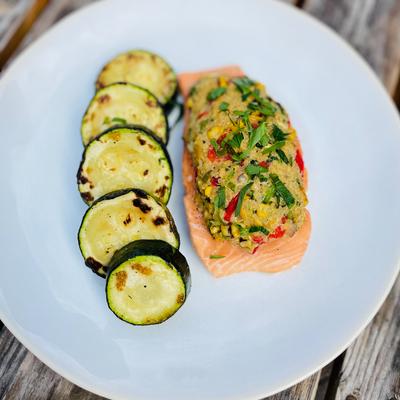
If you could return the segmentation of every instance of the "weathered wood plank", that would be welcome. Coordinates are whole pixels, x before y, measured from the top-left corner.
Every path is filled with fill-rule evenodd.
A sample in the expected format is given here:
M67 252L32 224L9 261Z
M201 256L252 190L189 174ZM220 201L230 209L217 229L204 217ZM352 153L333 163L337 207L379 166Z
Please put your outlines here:
M339 386L335 399L352 400L382 399L395 400L400 399L400 337L399 333L400 323L400 280L398 280L390 295L378 314L363 333L347 351L342 368Z
M5 25L9 25L7 31L2 36L0 42L0 68L4 68L3 67L11 55L15 50L32 25L35 20L47 3L48 0L26 0L19 2L19 7L16 9L20 11L9 21L5 16L3 19ZM9 12L12 13L14 8Z
M306 0L304 9L330 26L355 47L372 67L384 83L392 95L398 82L400 67L400 0Z
M0 346L2 357L0 364L0 399L7 400L25 399L34 400L99 400L104 399L74 385L55 373L41 362L20 344L10 332L4 327L1 332L0 339Z
M400 399L400 337L398 333L400 326L400 279L398 279L390 295L377 315L366 329L346 352L339 375L337 393L330 393L329 398L340 400L370 400L381 399L396 400ZM399 81L400 59L400 0L306 0L305 9L331 26L350 42L366 59L382 80L390 94L394 95L400 106L400 88Z
M264 400L311 400L315 399L317 391L321 371L318 372L294 386L273 396L268 397L268 398Z

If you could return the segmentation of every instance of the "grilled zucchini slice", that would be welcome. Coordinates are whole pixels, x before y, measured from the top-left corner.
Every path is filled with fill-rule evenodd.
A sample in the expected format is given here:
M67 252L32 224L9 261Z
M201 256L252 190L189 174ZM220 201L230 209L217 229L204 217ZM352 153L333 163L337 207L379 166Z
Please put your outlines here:
M151 52L143 50L133 50L117 56L106 64L98 76L96 83L96 89L98 90L113 83L120 82L127 82L138 85L147 89L155 95L163 106L167 106L172 103L177 93L177 81L176 74L168 63L160 56Z
M139 127L133 127L127 128L112 128L91 141L84 151L81 163L77 175L78 187L84 201L90 205L95 200L106 194L117 190L135 187L144 190L164 204L167 204L171 190L173 177L172 168L168 153L162 142L149 131Z
M164 241L156 240L140 240L131 243L116 252L111 260L106 285L106 294L108 306L114 314L124 321L136 325L147 325L160 323L170 318L183 305L190 289L190 270L185 258L179 251Z
M95 201L84 215L78 234L78 239L81 252L85 260L85 264L97 274L103 277L106 276L109 263L115 251L133 241L141 239L153 239L162 240L179 249L180 239L174 221L168 209L143 190L137 189L127 189L110 193Z
M165 143L168 141L168 123L163 109L154 95L147 90L138 86L126 83L118 83L106 87L98 91L91 101L82 119L81 129L82 141L85 146L93 139L106 130L112 127L130 124L134 124L143 126L149 129Z

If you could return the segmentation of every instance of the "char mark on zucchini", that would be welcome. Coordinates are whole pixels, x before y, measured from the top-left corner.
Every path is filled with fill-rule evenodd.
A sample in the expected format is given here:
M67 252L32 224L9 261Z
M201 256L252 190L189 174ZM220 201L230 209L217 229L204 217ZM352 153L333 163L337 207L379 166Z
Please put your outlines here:
M126 322L136 325L147 325L161 323L175 314L185 301L190 290L191 280L189 267L185 258L178 250L166 242L158 240L139 240L128 244L115 253L111 260L106 285L107 302L110 309L117 317Z
M140 50L133 50L128 52L120 54L106 64L98 76L96 82L96 89L99 90L111 84L118 82L125 82L134 84L150 90L168 112L174 104L177 94L177 87L178 89L176 74L168 63L160 56L148 51ZM155 107L156 103L151 98L147 102L149 107Z
M84 201L90 205L93 201L110 192L117 190L129 188L133 186L144 190L154 196L164 204L168 202L171 192L173 177L172 165L169 158L168 153L163 143L149 131L141 127L132 126L124 128L112 128L95 139L85 148L80 166L77 175L78 187ZM137 140L152 144L152 150L144 152ZM148 196L144 192L142 196Z
M110 260L115 252L130 242L141 239L153 239L162 240L168 243L173 247L179 248L179 235L172 217L167 208L150 195L139 189L127 189L108 194L97 200L87 211L83 218L78 235L79 246L86 264L97 274L105 278ZM153 221L161 217L166 223L157 225ZM140 204L140 207L134 206L134 202Z
M165 143L168 141L168 122L164 110L153 94L144 88L132 84L124 83L116 83L105 87L96 93L90 103L82 119L81 130L82 141L85 146L92 140L111 127L131 125L141 125L150 130ZM148 106L150 100L152 105Z

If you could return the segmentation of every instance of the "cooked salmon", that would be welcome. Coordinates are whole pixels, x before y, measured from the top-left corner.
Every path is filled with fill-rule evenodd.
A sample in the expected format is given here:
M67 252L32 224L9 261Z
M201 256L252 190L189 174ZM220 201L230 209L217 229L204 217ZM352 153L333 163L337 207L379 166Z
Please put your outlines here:
M183 180L185 191L184 201L191 238L197 253L206 267L214 276L219 277L239 272L249 271L270 272L279 272L298 264L302 259L307 248L311 230L311 220L309 212L305 210L305 218L303 224L292 237L285 236L268 242L258 247L253 254L227 240L217 240L212 237L204 221L204 217L196 204L195 197L196 192L195 181L195 172L190 153L185 146L183 157ZM178 78L181 91L186 98L194 83L204 76L215 75L221 75L235 77L244 75L242 70L237 66L230 66L223 68L199 72L180 74ZM303 176L305 187L307 182L307 173L305 169ZM186 108L185 113L185 125L187 129L188 111ZM300 142L297 147L301 155Z

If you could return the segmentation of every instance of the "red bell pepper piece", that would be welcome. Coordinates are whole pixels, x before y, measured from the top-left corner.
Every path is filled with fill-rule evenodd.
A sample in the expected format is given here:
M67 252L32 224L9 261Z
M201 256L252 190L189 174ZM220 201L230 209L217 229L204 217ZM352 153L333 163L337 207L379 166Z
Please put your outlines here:
M253 249L252 254L255 254L258 249L259 249L260 245L259 245Z
M265 161L261 161L259 164L259 166L266 168L268 168L269 164L269 163Z
M215 187L219 185L219 178L213 177L211 177L211 184L214 188Z
M304 162L301 153L299 149L297 149L295 159L295 161L299 168L302 174L304 171Z
M229 203L225 210L224 216L224 220L227 222L230 222L232 216L236 208L238 201L239 197L239 193L233 197Z
M274 230L274 232L270 234L269 233L269 238L271 238L275 239L280 238L285 234L285 229L284 231L280 225Z
M197 115L197 119L199 119L203 117L204 116L208 115L210 113L207 111L203 111L201 112Z
M218 145L221 145L222 141L224 140L227 135L226 133L225 133L221 135L217 140Z
M259 244L263 244L264 242L264 241L263 237L255 235L254 234L251 238L253 242Z
M208 152L207 156L210 161L214 162L216 160L217 156L216 152L213 146L210 146L208 150Z
M224 157L224 160L227 160L232 161L232 156L230 154L226 154Z

